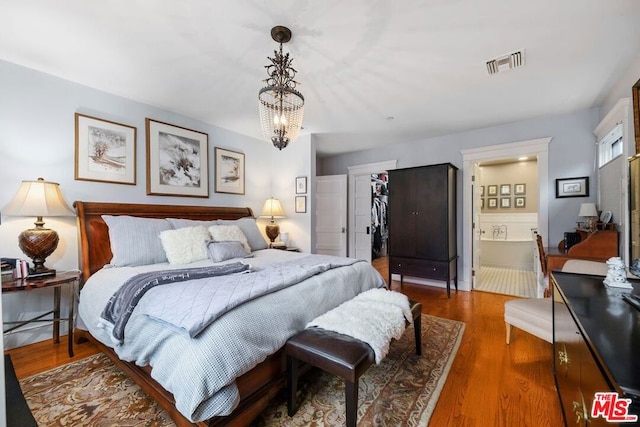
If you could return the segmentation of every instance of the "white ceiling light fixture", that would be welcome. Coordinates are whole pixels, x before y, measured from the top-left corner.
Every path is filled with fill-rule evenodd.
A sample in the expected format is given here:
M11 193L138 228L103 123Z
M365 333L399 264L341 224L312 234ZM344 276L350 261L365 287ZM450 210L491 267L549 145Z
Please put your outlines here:
M304 105L304 97L295 88L299 83L294 80L297 71L291 67L293 60L288 53L283 54L282 45L290 40L292 34L290 30L283 26L276 26L271 29L271 38L280 44L279 51L274 51L275 58L267 57L271 63L265 66L267 70L268 78L263 81L268 85L259 91L259 111L263 136L272 141L275 147L281 150L286 147L289 143L299 136L303 119Z
M520 50L486 61L487 71L489 75L493 75L498 73L501 71L507 71L512 69L519 68L524 66L524 58L525 60L524 50Z

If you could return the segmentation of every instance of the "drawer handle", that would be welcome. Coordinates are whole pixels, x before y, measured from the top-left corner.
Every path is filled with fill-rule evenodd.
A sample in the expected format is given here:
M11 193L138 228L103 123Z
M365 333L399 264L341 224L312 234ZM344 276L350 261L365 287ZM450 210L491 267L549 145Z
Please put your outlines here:
M574 401L572 403L572 409L576 416L576 424L580 424L584 422L589 422L589 414L586 409L586 404L584 401L584 396L582 395L582 391L580 391L580 395L582 403Z
M558 357L560 364L567 364L568 366L569 360L568 355L566 351L564 351L560 350L559 352L558 350Z

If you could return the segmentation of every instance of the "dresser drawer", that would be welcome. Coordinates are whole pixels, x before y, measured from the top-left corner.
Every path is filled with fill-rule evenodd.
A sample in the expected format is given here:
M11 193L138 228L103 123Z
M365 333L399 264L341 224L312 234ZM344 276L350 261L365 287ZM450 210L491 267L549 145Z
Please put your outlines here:
M390 257L389 267L392 274L398 274L419 277L429 278L441 280L448 280L449 277L448 273L450 262L424 260L411 258L395 257Z

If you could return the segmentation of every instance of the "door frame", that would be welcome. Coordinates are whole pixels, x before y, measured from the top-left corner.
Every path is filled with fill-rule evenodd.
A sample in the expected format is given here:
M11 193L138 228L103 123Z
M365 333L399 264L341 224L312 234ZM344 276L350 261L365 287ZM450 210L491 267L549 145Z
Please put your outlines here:
M472 179L474 171L474 164L483 161L521 156L533 156L537 157L539 198L538 202L538 232L542 236L544 246L548 246L549 175L548 152L552 137L542 138L524 141L494 145L471 149L461 150L463 158L463 186L462 203L463 207L462 226L463 230L462 259L462 280L459 285L459 289L470 291L472 287L473 254L472 250L474 236L472 226L473 221L472 202Z
M395 169L397 168L397 160L386 161L364 164L348 166L348 187L347 191L348 195L348 237L347 244L349 257L355 257L355 194L354 190L355 186L355 177L361 175L369 175Z

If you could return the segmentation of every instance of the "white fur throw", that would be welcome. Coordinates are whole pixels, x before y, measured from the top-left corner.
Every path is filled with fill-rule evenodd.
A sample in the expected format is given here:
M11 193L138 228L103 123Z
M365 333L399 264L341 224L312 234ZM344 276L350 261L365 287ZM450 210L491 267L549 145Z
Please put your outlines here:
M376 365L380 363L388 353L391 338L399 339L405 331L405 319L412 324L413 319L408 299L404 294L384 289L371 289L360 294L350 300L309 322L306 327L318 327L353 337L369 344L374 351L376 359Z
M206 246L206 242L210 239L209 233L205 227L201 226L196 226L164 231L160 233L160 239L168 260L170 264L186 264L205 259L208 257Z
M245 251L247 254L251 254L251 248L245 235L239 226L235 225L215 225L208 228L208 230L213 240L218 242L227 241L238 241L242 243Z

